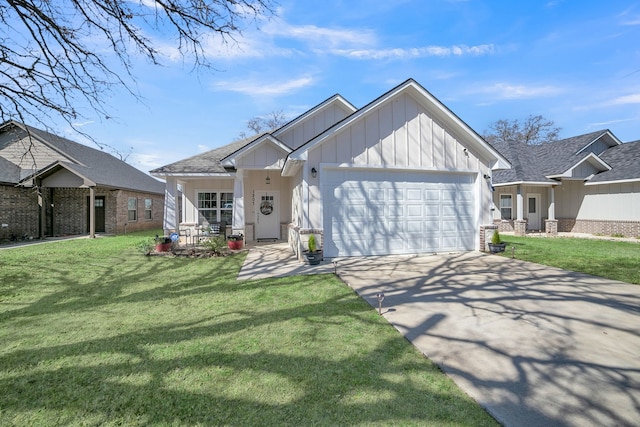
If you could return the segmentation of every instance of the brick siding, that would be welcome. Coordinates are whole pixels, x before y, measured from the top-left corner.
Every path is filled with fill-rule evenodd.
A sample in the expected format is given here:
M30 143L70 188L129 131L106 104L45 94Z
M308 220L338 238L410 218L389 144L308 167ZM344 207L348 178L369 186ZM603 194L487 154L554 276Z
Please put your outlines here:
M558 219L558 232L564 232L585 233L597 235L603 235L607 236L616 235L622 235L625 237L640 237L640 221L610 221L588 220L562 219Z
M24 236L38 238L39 222L39 208L37 195L33 189L17 187L10 185L0 185L0 240L11 239L12 235L21 238Z
M588 234L609 236L614 235L622 235L625 237L640 237L640 221L613 221L591 220L561 219L557 219L557 232L563 232L584 233ZM495 220L494 223L498 227L500 232L514 232L514 221L509 221Z
M108 189L97 187L95 191L95 197L105 197L105 234L120 234L133 231L162 228L164 204L164 196L160 195ZM46 212L45 235L49 236L80 235L88 233L88 205L89 189L69 188L42 188ZM23 188L12 186L0 186L0 240L9 240L14 235L20 238L24 235L38 239L40 211L36 190L32 188ZM136 197L138 201L137 221L128 221L128 197ZM145 219L145 199L152 199L152 219ZM7 223L7 228L1 225Z

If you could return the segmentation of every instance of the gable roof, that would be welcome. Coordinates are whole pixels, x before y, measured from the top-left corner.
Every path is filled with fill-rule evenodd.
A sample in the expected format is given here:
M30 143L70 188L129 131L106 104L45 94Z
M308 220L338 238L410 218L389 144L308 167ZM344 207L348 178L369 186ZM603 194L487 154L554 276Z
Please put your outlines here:
M604 141L610 146L620 145L620 142L609 130L605 129L548 143L533 146L540 164L539 164L546 176L561 175L585 158L590 154L589 148L599 141Z
M536 145L528 145L519 141L496 142L492 144L510 160L514 166L511 170L495 171L493 179L494 186L509 185L526 182L541 185L557 185L558 181L554 178L570 177L572 170L583 164L587 163L601 171L608 171L613 167L607 160L605 154L614 148L619 147L621 143L609 130L605 129L548 143ZM607 147L602 154L597 153L596 146L600 141Z
M81 171L83 175L100 186L159 194L164 194L164 184L112 155L42 130L13 121L9 121L0 127L0 132L6 131L10 126L14 126L25 131L40 142L60 154L65 160L58 161L67 165L70 170ZM28 179L38 176L39 172L35 172ZM39 170L47 169L51 165L47 165Z
M164 177L174 175L186 176L191 175L227 175L234 171L236 159L243 154L260 145L269 142L274 144L283 151L283 155L291 152L291 147L281 141L278 137L306 119L325 108L336 103L340 104L350 111L356 111L355 107L340 95L336 94L328 98L277 129L269 132L264 132L223 146L149 171L153 176Z
M170 176L176 174L182 175L197 174L209 174L213 175L218 174L227 174L230 172L222 165L222 160L266 134L264 133L233 142L224 146L195 155L167 165L151 170L150 173L155 176Z
M287 154L291 152L291 148L269 133L265 133L232 153L219 160L221 164L226 167L235 168L236 160L259 146L263 144L270 143L276 146L283 154Z
M632 142L624 143L609 149L600 155L601 159L611 166L610 170L595 175L586 185L593 185L614 182L627 182L640 181L640 140Z
M462 133L470 136L468 142L490 158L494 160L494 169L510 168L508 160L489 144L476 132L434 96L412 78L410 78L332 126L320 134L290 153L283 169L283 174L292 173L296 165L305 160L309 150L315 146L322 143L328 137L353 123L393 97L406 91L412 93L427 103L430 108L430 112L440 120L451 127L459 129Z

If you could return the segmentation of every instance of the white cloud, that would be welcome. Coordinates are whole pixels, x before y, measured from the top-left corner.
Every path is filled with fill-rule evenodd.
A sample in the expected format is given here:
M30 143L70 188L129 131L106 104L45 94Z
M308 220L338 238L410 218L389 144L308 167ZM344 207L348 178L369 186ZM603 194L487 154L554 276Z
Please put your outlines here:
M553 96L563 92L563 89L549 85L543 86L533 86L517 85L506 83L495 83L495 84L471 91L477 93L483 93L503 99L518 99L544 97Z
M426 57L438 57L461 56L469 55L470 56L477 56L493 54L495 52L495 48L493 44L484 44L475 46L458 45L448 46L428 46L416 48L369 49L333 49L330 52L336 55L356 59L408 59Z
M203 144L199 144L198 143L197 148L200 153L203 153L209 151L210 149L209 147Z
M263 28L263 32L270 35L278 36L306 41L315 44L319 44L325 47L350 46L362 46L374 44L376 40L375 34L372 30L366 29L339 29L320 27L313 25L306 25L300 26L290 25L280 19L271 23Z
M249 95L280 95L292 92L311 85L314 80L312 77L307 75L292 80L277 82L267 83L263 81L251 81L245 80L234 82L221 82L217 83L212 87L216 90L221 91L228 91L237 92Z
M635 93L637 94L632 94L619 97L614 99L607 104L609 105L617 105L636 104L640 104L640 93Z

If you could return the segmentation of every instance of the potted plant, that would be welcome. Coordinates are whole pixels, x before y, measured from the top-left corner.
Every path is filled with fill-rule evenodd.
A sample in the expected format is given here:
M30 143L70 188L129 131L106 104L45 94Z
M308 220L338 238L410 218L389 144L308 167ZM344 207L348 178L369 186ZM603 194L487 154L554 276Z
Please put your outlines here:
M317 245L316 238L314 234L310 234L308 241L308 251L305 251L304 254L306 261L309 265L315 265L319 264L322 259L322 251L317 249Z
M171 249L172 245L172 239L169 237L163 236L165 237L160 237L156 234L155 241L155 248L156 252L167 252Z
M243 245L243 234L233 234L228 236L228 248L234 250L238 250L242 249Z
M488 245L491 253L493 253L504 252L506 247L506 243L502 241L498 230L496 229L493 234L491 240L491 241Z

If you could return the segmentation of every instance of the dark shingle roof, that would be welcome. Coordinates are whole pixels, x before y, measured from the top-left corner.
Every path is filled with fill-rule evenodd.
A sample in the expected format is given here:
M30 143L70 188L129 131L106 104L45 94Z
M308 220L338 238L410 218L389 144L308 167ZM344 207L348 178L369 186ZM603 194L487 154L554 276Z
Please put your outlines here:
M594 132L540 145L534 147L540 166L545 176L562 174L575 165L589 154L588 152L580 152L583 148L609 131L605 130L600 130Z
M174 173L223 173L228 172L221 163L221 160L234 153L266 133L262 133L245 139L233 142L224 146L181 160L177 162L154 169L149 173L160 175Z
M613 168L608 171L602 172L593 177L589 182L601 182L627 180L640 180L640 140L632 142L624 143L609 149L601 154L599 157Z
M79 172L84 176L100 186L144 192L164 194L164 183L159 181L121 160L107 153L75 142L48 132L29 126L24 126L32 135L57 151L66 159L60 162L72 169ZM49 165L37 165L41 169ZM24 127L21 125L14 123L15 126Z
M521 142L512 141L510 142L494 142L492 145L502 154L508 159L512 166L512 169L495 171L493 175L493 183L495 184L526 181L531 182L547 182L552 183L554 181L546 177L538 162L538 153L536 153L535 147Z
M495 142L491 144L506 157L512 164L512 170L496 171L494 174L494 184L525 181L526 182L557 182L546 177L562 174L577 164L591 153L587 150L581 151L586 147L609 132L608 130L600 130L594 132L539 145L527 145L520 142L512 141L508 143L500 142ZM604 156L599 156L605 161ZM613 147L605 152L617 147Z
M0 183L18 184L20 178L20 168L16 165L0 156Z

